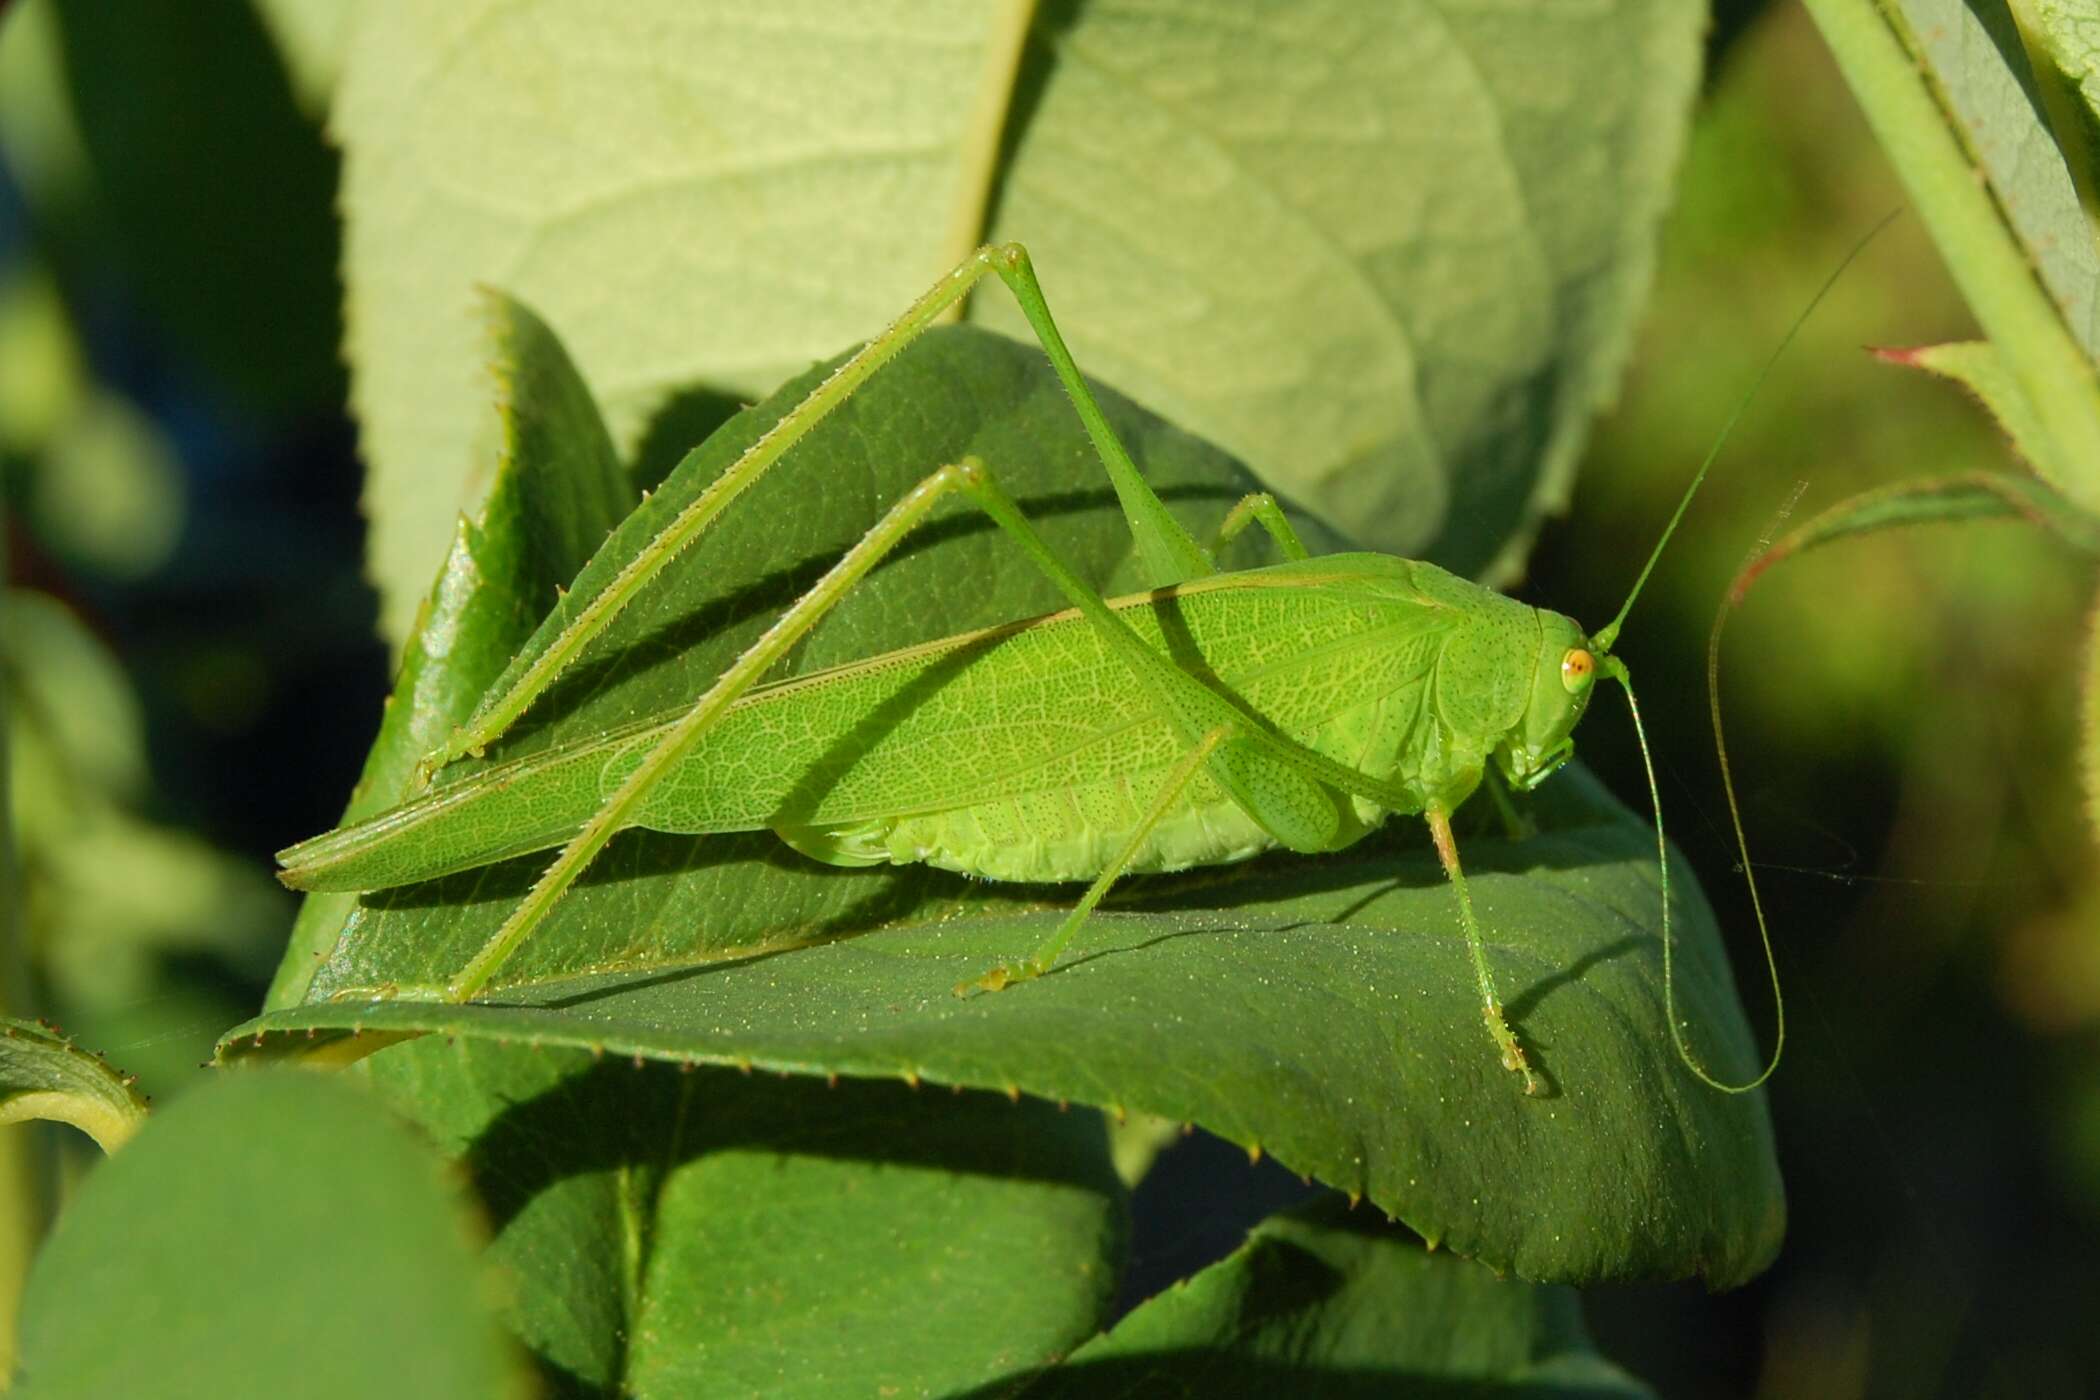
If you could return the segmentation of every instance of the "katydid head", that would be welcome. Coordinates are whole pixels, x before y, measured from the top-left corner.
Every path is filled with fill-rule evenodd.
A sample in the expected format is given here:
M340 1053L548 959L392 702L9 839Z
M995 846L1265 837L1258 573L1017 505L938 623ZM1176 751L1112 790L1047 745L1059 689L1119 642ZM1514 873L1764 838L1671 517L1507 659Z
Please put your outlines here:
M1536 614L1541 631L1526 707L1517 725L1503 739L1494 756L1504 778L1514 790L1527 791L1539 785L1574 754L1573 731L1586 710L1598 667L1593 645L1571 618L1541 609Z

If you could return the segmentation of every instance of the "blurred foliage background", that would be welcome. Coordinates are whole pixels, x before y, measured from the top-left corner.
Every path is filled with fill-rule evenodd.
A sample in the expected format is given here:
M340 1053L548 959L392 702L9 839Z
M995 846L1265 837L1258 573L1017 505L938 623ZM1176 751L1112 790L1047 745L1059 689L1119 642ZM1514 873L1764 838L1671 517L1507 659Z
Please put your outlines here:
M342 10L327 0L105 5L25 0L0 17L0 466L7 508L5 646L11 810L31 965L5 988L15 1007L51 1016L164 1094L195 1073L217 1033L255 1007L292 913L268 876L270 851L333 823L388 679L361 568L354 434L343 410L332 152L321 134ZM1830 550L1772 576L1730 632L1722 695L1746 818L1790 1000L1790 1057L1772 1089L1793 1216L1781 1262L1752 1287L1713 1298L1685 1288L1614 1288L1587 1295L1602 1349L1673 1396L2073 1395L2100 1373L2100 1342L2084 1319L2100 1225L2100 889L2071 771L2078 625L2091 578L2035 531L1990 525L1883 537ZM1812 28L1790 4L1725 6L1657 287L1620 408L1598 430L1569 516L1543 537L1522 595L1594 623L1608 619L1732 403L1814 291L1864 231L1903 200ZM1620 649L1637 674L1658 752L1666 814L1732 934L1751 1007L1770 1017L1706 728L1703 649L1721 590L1800 480L1805 512L1879 481L2007 461L1997 430L1950 386L1876 361L1862 347L1936 343L1973 332L1918 221L1901 218L1849 270L1771 378L1633 616ZM1629 725L1609 712L1584 727L1584 755L1630 800L1642 790Z

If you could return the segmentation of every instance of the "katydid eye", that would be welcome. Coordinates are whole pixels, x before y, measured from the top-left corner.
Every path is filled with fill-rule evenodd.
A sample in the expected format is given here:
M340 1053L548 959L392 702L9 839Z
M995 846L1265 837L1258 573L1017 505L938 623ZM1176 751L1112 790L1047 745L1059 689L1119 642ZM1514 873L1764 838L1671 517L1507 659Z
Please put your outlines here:
M1571 693L1577 693L1590 682L1595 668L1594 658L1586 649L1574 648L1566 653L1561 664L1561 675L1564 687Z

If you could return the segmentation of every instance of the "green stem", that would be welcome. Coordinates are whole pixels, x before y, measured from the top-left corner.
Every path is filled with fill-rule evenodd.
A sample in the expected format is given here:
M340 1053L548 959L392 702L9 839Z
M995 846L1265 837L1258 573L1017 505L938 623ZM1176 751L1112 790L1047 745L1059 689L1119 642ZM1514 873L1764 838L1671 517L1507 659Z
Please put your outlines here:
M2063 469L2051 483L2088 512L2100 513L2100 380L2040 282L1958 135L1958 121L1942 103L1920 60L1907 46L1897 19L1872 0L1804 0L1897 175L1909 192L1969 306L2028 394L2056 447L2055 460Z
M14 1372L17 1355L17 1317L29 1267L49 1216L52 1200L48 1130L29 1124L0 1130L0 1389ZM8 803L0 800L0 1012L29 1010L18 862ZM0 664L0 796L10 792L7 738L10 731L8 710L13 688L5 666ZM0 659L8 654L4 604L0 604ZM0 536L0 575L6 563L4 536Z

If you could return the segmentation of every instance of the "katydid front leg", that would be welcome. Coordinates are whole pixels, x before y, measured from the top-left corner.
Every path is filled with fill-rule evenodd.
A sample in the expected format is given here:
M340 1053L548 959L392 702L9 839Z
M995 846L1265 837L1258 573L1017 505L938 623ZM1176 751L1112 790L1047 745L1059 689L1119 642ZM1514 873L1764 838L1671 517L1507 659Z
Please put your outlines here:
M1526 1094L1538 1095L1541 1086L1503 1012L1486 955L1484 940L1472 904L1449 820L1448 812L1433 804L1423 812L1438 855L1458 897L1467 942L1483 1000L1483 1015L1490 1036L1500 1053L1504 1067L1520 1075Z
M992 271L1007 285L1028 320L1106 468L1130 526L1148 586L1163 587L1211 574L1212 560L1157 498L1109 425L1054 322L1025 248L1016 243L980 247L934 284L894 322L841 365L690 502L608 585L587 600L544 650L506 676L469 721L417 765L417 786L425 786L436 771L466 755L478 756L517 721L639 592L815 425ZM1263 520L1274 531L1281 511Z

